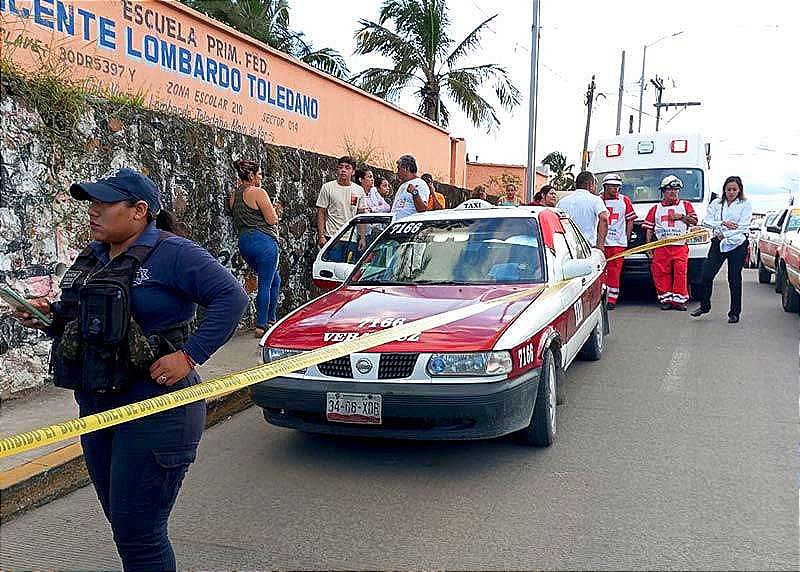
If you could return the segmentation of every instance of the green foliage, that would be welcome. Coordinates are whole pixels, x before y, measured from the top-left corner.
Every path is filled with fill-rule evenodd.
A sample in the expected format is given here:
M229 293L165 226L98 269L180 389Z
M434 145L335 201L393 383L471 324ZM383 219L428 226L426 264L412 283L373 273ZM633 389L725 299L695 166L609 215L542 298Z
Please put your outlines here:
M442 102L443 91L470 119L474 125L494 129L500 125L495 108L479 92L485 84L490 83L496 98L502 108L509 110L520 103L520 92L511 81L505 68L496 64L473 65L458 67L459 63L470 58L479 45L481 35L498 14L488 17L457 43L449 33L450 21L446 0L385 0L381 8L378 22L363 19L359 20L360 28L356 33L356 54L378 54L391 60L393 67L365 69L353 78L354 82L367 91L386 99L395 100L407 88L413 89L419 101L419 114L440 125L448 126L450 111Z
M576 165L572 164L567 165L566 155L557 151L553 151L542 160L542 164L548 165L553 173L553 178L550 183L559 192L571 191L575 189L575 175L572 171Z
M349 75L349 70L343 57L339 52L330 48L315 49L302 32L292 30L290 24L290 14L288 0L180 0L184 4L213 18L276 49L286 53L333 76L344 79Z
M75 128L87 106L87 98L93 96L101 99L119 108L109 112L110 116L127 107L144 107L145 93L140 91L133 95L122 91L112 91L85 81L71 80L64 65L53 64L52 58L42 58L38 69L34 72L27 72L23 70L12 61L7 53L0 57L0 73L3 79L2 92L9 89L31 104L40 115L49 135L64 142L73 141Z

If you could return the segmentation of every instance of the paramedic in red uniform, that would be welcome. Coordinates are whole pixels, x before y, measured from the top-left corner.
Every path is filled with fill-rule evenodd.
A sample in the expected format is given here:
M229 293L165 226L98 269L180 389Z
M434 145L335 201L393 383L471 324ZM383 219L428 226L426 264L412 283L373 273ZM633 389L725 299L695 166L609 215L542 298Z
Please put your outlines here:
M662 310L674 310L686 311L686 305L689 299L687 279L688 257L688 245L685 241L660 247L652 251L652 259L651 272ZM696 225L698 220L691 203L677 197L683 185L682 181L674 175L668 175L661 182L662 201L650 209L643 224L646 231L646 242L652 241L654 235L658 240L681 235L687 232L690 226Z
M607 174L603 180L603 198L609 213L609 223L604 248L605 255L607 259L625 250L628 246L636 214L629 198L619 192L623 181L618 174ZM606 263L606 283L608 290L607 307L610 311L615 308L619 294L620 281L624 258L620 258Z

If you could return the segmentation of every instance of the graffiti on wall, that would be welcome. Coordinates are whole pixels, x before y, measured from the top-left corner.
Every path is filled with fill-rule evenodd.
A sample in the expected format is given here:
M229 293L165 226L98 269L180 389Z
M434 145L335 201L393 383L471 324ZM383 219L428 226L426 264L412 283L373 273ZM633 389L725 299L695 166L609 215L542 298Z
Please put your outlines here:
M386 137L379 142L380 151L393 158L409 152L409 144L413 143L426 170L448 173L450 164L450 137L445 131L422 119L292 59L178 3L161 0L0 0L3 52L17 64L30 71L51 67L57 76L74 78L99 94L137 94L147 107L260 139L269 143L334 155L343 155L342 134L363 137L364 124L380 123L386 130ZM356 110L370 121L353 122L351 113L342 113L343 108Z

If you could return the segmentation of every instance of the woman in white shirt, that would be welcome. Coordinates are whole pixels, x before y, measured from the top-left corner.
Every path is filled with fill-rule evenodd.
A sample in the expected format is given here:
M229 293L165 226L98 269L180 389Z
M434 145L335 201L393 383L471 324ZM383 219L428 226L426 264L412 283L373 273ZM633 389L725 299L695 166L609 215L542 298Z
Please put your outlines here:
M712 229L713 235L710 248L703 269L701 306L691 313L691 317L699 317L711 311L711 298L714 279L726 259L728 263L727 273L730 293L730 308L728 314L728 323L733 324L738 323L741 312L742 278L741 274L749 247L747 236L753 207L745 197L741 177L731 176L725 180L723 187L723 196L712 201L702 226Z
M366 196L365 198L368 211L372 213L390 212L391 207L380 193L374 185L375 181L372 171L368 169L358 169L355 174L355 182L363 187Z

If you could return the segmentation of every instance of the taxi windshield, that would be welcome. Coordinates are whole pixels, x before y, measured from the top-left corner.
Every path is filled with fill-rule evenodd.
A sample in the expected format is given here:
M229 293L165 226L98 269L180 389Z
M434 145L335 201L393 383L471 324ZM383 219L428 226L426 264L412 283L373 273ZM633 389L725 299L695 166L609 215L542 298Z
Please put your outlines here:
M536 283L545 280L537 221L532 218L486 218L467 220L442 220L419 222L399 222L392 224L368 250L351 276L350 284L366 285L463 284L471 285Z

